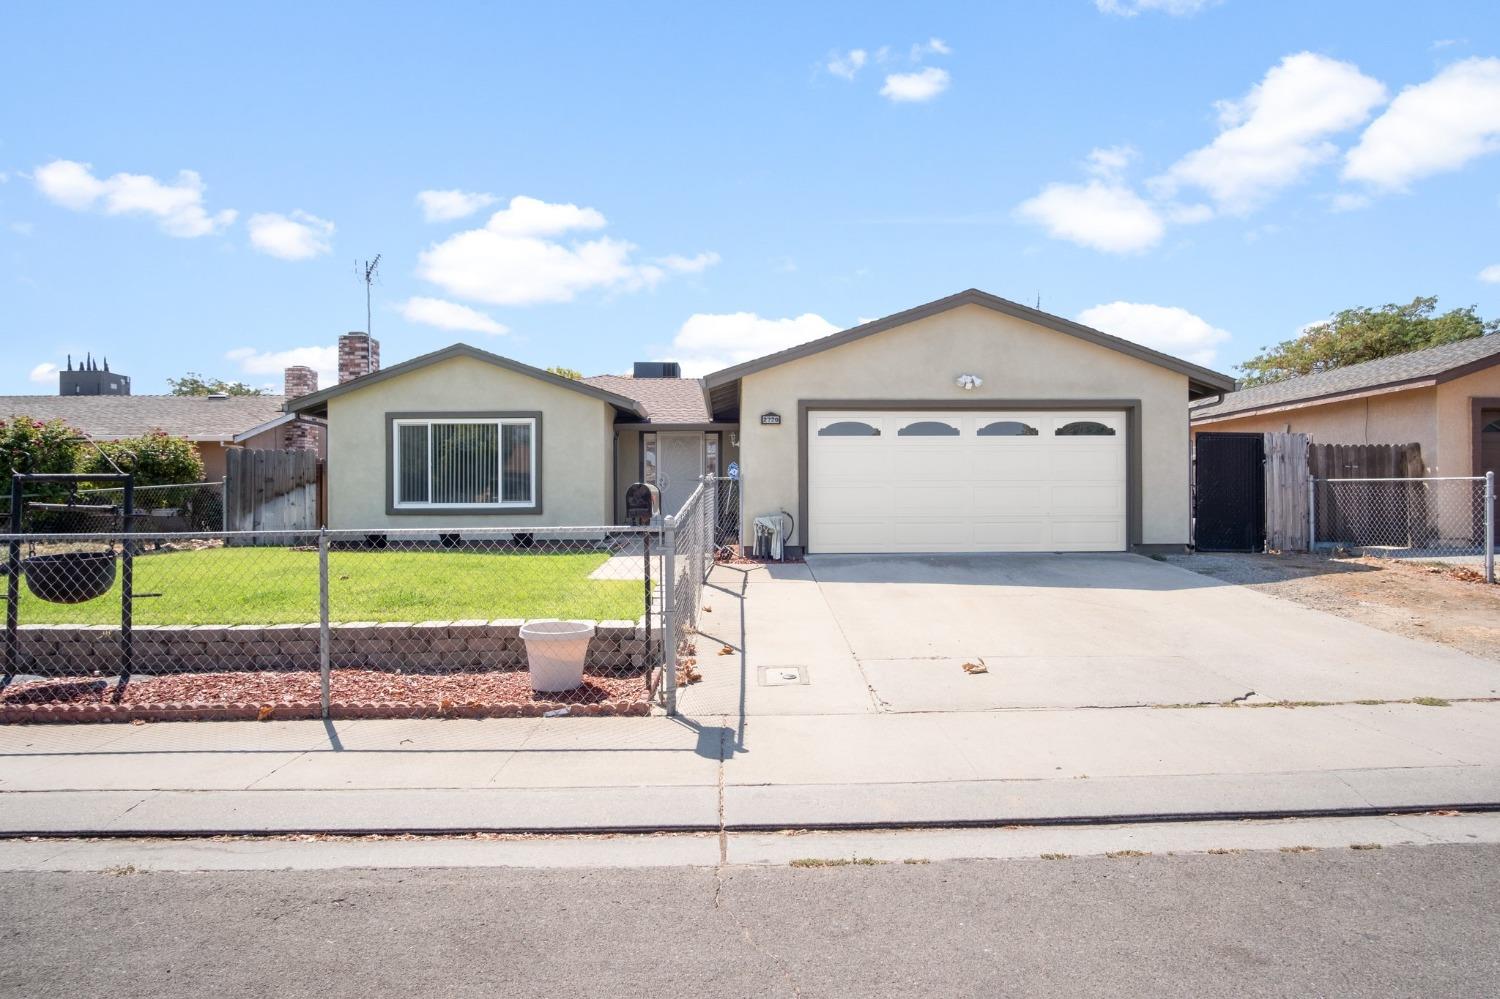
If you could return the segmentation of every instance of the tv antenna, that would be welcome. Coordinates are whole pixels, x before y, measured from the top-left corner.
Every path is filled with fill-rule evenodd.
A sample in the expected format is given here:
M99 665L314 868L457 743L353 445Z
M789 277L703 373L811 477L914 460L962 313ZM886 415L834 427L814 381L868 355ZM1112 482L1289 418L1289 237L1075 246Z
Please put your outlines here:
M373 283L377 276L381 258L381 254L377 253L373 259L364 261L362 266L356 261L356 273L366 285L367 322L365 331L368 335L372 335L371 290Z

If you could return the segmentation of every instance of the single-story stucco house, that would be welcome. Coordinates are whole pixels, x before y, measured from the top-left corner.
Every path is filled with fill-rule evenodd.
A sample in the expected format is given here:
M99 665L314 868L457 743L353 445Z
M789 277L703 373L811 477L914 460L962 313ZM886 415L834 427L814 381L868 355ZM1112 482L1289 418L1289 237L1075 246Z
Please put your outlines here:
M788 543L808 552L1107 551L1181 549L1189 543L1189 401L1232 389L1230 377L1061 318L974 289L695 379L681 378L671 362L639 363L632 377L565 378L461 343L387 368L375 368L287 403L288 412L326 418L329 523L335 529L612 525L622 520L624 489L639 479L658 483L667 513L676 509L703 473L724 474L734 462L742 474L741 535L748 539L753 516L785 510L793 522Z
M1488 471L1500 472L1500 335L1488 335L1236 391L1195 403L1191 409L1192 431L1287 432L1305 433L1317 444L1419 444L1428 476L1479 476Z

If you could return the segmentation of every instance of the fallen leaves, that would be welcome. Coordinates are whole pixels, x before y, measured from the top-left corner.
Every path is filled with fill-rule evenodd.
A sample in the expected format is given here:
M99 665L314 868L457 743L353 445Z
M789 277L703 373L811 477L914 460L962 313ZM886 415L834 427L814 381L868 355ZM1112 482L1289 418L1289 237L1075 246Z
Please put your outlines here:
M979 658L977 662L963 662L962 668L966 674L973 675L985 674L989 672L983 658Z
M733 655L735 651L732 647L726 644L722 646L717 654L720 656L724 656Z

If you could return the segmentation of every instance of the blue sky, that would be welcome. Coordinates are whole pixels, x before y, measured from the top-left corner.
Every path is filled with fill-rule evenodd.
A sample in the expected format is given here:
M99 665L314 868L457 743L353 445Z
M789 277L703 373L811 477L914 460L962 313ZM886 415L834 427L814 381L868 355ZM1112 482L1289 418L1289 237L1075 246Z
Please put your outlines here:
M527 362L606 373L646 357L683 359L693 374L975 286L1225 369L1340 307L1437 296L1500 315L1500 18L1493 2L1272 2L1268 0L1059 0L996 4L518 5L478 4L40 5L10 8L0 50L0 393L52 393L64 354L103 353L145 393L187 370L274 386L289 360L328 368L336 335L365 325L355 260L383 254L372 322L387 364L461 339Z

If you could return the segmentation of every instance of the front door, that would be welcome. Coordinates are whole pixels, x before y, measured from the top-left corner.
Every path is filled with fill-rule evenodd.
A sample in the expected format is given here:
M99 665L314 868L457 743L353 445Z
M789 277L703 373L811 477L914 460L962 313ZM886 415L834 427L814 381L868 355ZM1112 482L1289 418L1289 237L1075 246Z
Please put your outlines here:
M700 432L680 432L676 433L659 433L658 440L657 485L660 491L661 510L663 515L675 515L691 495L704 473L704 434Z

